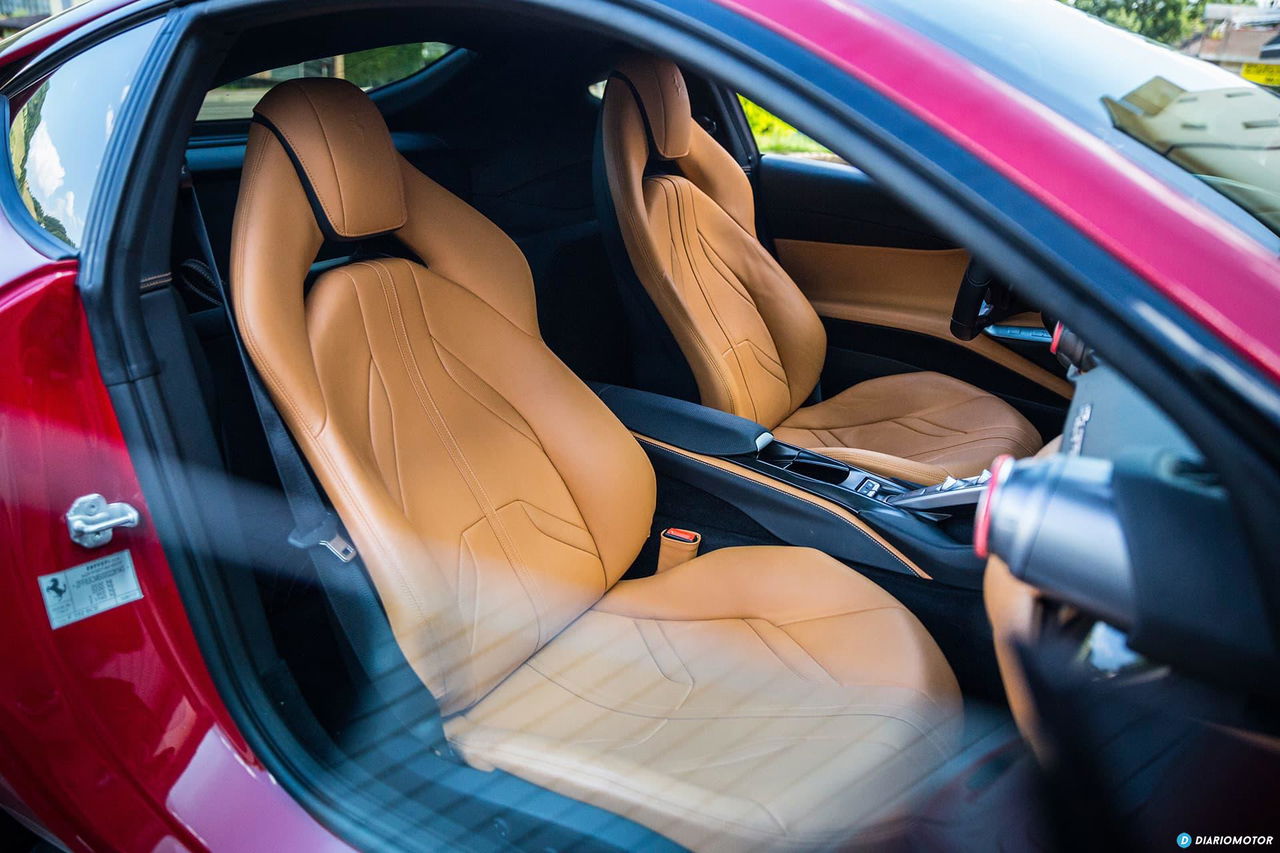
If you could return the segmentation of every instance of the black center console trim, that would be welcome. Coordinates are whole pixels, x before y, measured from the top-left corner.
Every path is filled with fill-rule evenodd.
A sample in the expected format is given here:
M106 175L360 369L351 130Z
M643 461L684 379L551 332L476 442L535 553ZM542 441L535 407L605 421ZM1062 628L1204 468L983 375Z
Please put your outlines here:
M750 477L715 465L677 449L669 448L637 436L659 474L677 479L715 495L738 508L780 539L794 545L815 548L843 560L918 577L928 576L901 558L868 532L849 519L815 501L811 501Z
M604 403L641 440L657 468L732 503L784 541L814 547L844 559L887 570L927 576L956 586L979 587L985 563L972 552L972 506L917 509L892 506L887 500L916 488L914 483L882 477L821 454L776 441L764 427L753 421L683 400L618 386L594 384L593 388ZM770 483L784 484L843 508L855 518L856 523L830 509ZM711 464L690 454L717 460L726 465ZM731 466L744 470L734 475Z
M774 460L780 454L818 455L775 442L758 454L725 460L779 480L844 507L870 526L935 579L955 585L975 588L980 585L985 562L973 552L970 531L966 529L962 540L951 536L942 522L962 521L972 514L973 506L948 509L941 513L916 512L897 508L886 502L885 498L907 491L915 485L883 477L830 460L845 469L845 477L833 483L825 471L820 478L793 463L781 468ZM873 494L867 494L868 483L878 486ZM954 518L945 514L956 512Z
M591 387L623 424L633 431L693 452L714 456L729 456L755 453L771 441L772 437L767 429L754 421L684 400L615 385L592 383Z

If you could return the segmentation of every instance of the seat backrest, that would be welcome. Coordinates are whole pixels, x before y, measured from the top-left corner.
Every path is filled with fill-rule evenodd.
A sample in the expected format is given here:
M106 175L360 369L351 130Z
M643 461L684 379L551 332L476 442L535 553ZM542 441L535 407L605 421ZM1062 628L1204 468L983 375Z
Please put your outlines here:
M636 274L671 329L693 371L703 404L746 417L772 429L805 402L816 384L825 358L826 334L815 311L792 280L756 237L753 189L739 164L692 117L687 89L678 66L668 60L636 54L618 63L605 88L602 121L603 165L621 235Z
M276 405L360 550L405 655L448 714L470 706L603 595L634 560L650 529L655 497L654 472L636 441L587 387L553 355L540 338L530 270L515 244L483 216L399 157L380 113L359 88L338 79L304 79L279 84L255 107L234 223L231 268L232 299L241 336ZM409 256L359 260L321 274L304 298L304 283L324 239L352 242L387 234L399 238Z

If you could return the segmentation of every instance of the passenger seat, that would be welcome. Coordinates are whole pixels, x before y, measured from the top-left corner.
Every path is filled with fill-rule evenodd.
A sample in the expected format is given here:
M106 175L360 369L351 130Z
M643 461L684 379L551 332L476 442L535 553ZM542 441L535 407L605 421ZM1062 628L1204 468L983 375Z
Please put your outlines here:
M620 63L606 85L602 109L602 162L612 210L601 210L602 221L616 220L631 268L673 334L693 372L703 404L756 421L772 431L779 440L832 454L889 476L912 475L934 480L978 474L998 455L1030 456L1042 445L1040 435L1024 417L1004 401L969 384L932 371L892 375L865 381L815 405L804 406L818 381L826 355L826 332L809 301L756 237L754 191L740 166L691 116L689 97L680 69L670 60L635 53ZM854 459L845 449L874 452ZM624 283L632 270L622 270Z
M276 85L255 108L234 225L231 280L236 317L245 345L288 426L359 548L404 654L439 703L453 747L474 767L499 769L628 817L697 850L831 848L884 817L895 798L953 754L961 724L960 694L952 671L928 633L900 603L863 576L815 550L780 547L731 548L711 552L655 577L619 582L648 536L655 505L655 477L642 448L593 393L552 354L539 335L531 276L520 251L496 226L400 158L374 104L356 87L338 79L303 79ZM360 260L323 273L304 296L304 281L324 238L354 242L392 234L406 246L406 257Z

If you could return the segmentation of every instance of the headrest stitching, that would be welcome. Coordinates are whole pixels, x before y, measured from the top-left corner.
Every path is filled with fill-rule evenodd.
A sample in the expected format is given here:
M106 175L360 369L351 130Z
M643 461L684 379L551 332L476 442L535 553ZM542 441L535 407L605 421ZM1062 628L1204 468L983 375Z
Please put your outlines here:
M299 90L310 106L326 143L325 147L334 173L340 208L344 222L349 221L345 204L345 196L343 192L342 181L338 173L338 166L333 147L328 134L326 125L313 99L307 89L303 88Z

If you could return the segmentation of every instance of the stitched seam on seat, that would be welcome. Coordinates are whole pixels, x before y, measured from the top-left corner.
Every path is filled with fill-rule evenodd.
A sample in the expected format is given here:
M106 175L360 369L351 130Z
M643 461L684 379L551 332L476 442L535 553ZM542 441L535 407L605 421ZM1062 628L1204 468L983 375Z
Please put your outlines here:
M685 308L674 279L676 266L673 262L671 278L661 273L653 277L658 280L667 279L672 283L671 294L662 293L660 287L657 294L649 294L656 300L665 299L674 300L675 304L670 311L685 328L690 340L702 354L704 364L711 372L711 377L718 382L727 402L730 411L737 411L737 398L736 385L720 360L709 347L708 343L700 332L690 313ZM678 225L678 216L676 223L670 220L670 196L674 182L660 177L649 178L667 196L668 206L668 222L673 231ZM621 208L628 220L634 220L625 204ZM676 247L673 235L670 248L675 253ZM647 265L652 266L652 261L647 255L644 259ZM634 221L629 221L629 225L634 228Z
M544 636L539 604L541 599L529 586L537 581L530 577L509 532L498 517L492 501L463 453L433 398L417 365L400 312L399 297L389 271L384 279L382 264L360 264L372 268L377 275L386 301L393 332L402 362L419 403L464 481L489 521L517 579L530 603L540 644ZM406 261L416 292L418 288L416 271Z
M734 397L731 385L722 373L713 354L709 350L694 326L691 319L681 305L672 303L674 296L665 292L660 283L670 279L658 266L651 253L641 250L639 263L648 269L648 280L656 283L651 287L646 285L644 276L637 275L649 295L661 311L662 305L667 303L669 316L663 315L669 324L677 323L684 327L690 343L702 353L703 361L711 370L710 378L718 382L723 393L732 407ZM645 233L646 227L637 222L638 214L626 204L615 205L617 214L625 223L634 243L643 248L644 240L640 235ZM628 247L628 256L634 269L638 263ZM640 177L640 194L642 198L644 178ZM615 198L621 193L615 193L610 180L610 192ZM614 160L606 146L606 160ZM607 170L617 175L622 170L615 168Z
M282 401L296 419L303 432L309 432L300 411L289 396L250 336L241 328L241 337L263 379L274 390L273 397L278 403ZM405 597L411 602L427 632L432 638L432 650L445 648L420 600L400 569L398 563L392 558L390 567ZM336 486L346 496L348 506L359 518L365 532L373 541L378 551L389 553L379 527L371 523L364 511L363 504L356 499L344 477L334 477ZM323 460L328 470L339 470L326 447L317 440L318 432L311 434L310 448ZM257 157L241 181L249 181L250 193L256 188L256 173L266 149L259 148ZM437 672L441 682L442 694L447 695L450 690L451 680L446 667ZM319 432L328 426L327 405ZM351 278L350 273L344 269L343 272ZM237 239L233 234L233 245Z
M771 356L750 338L745 338L735 348L745 346L762 368L785 388L789 389L785 372L785 367L775 358Z
M856 531L885 552L910 572L919 577L928 577L899 557L883 544L877 540L864 530L831 510L803 497L792 494L769 484L749 479L731 471L718 468L703 461L692 457L681 457L716 471L737 477L755 485L770 489L786 497L803 501L814 508L830 515L838 521ZM637 437L640 442L661 450L665 449Z
M327 129L318 109L306 88L299 89L312 111L325 142L325 146L333 172L338 195L339 206L343 217L343 229L340 233L344 236L350 236L351 229L346 209L341 177L338 171L337 161L327 133ZM301 157L297 157L297 162L303 165L304 172L307 168ZM314 182L308 170L307 175L314 188ZM316 199L320 199L320 194L315 192ZM328 214L322 199L321 204ZM290 140L290 146L297 150ZM333 216L329 216L331 225Z
M684 661L679 656L669 638L656 620L650 620L631 618L630 621L658 672L670 683L680 685L685 691L685 695L675 707L682 707L685 700L695 686L695 680ZM642 622L652 624L671 654L679 664L681 669L688 680L684 683L667 674L667 668L662 665L641 625Z
M593 547L595 543L587 528L580 526L526 500L522 499L515 499L502 507L518 504L534 528L544 536L567 547L585 554L599 560L601 556L596 552L587 550L561 538L544 529L535 519L529 511L529 506L533 506L555 519L583 531L591 538Z
M682 224L687 214L690 227L682 227L680 234L690 269L717 324L730 347L734 361L737 365L743 388L752 409L752 419L761 419L761 409L738 348L744 343L758 349L748 336L740 339L737 332L721 315L720 307L716 302L710 286L700 272L700 267L694 260L694 244L690 242L690 234L696 235L699 246L707 242L699 221L696 204L696 195L688 188L682 188L676 181L670 181L674 188ZM715 272L723 279L730 290L742 296L732 279L716 268L704 251L704 258ZM786 388L785 371L779 361L778 368L783 370L784 375L781 379L768 370ZM758 316L760 312L753 299L745 297ZM765 325L766 334L771 334Z
M758 313L759 309L754 299L733 270L714 249L712 245L700 228L697 232L698 243L708 261L714 261L711 265L729 286L730 290L736 294L754 310Z
M529 599L533 609L539 645L545 642L540 607L543 600L540 581L523 557L514 538L498 516L498 510L484 486L483 482L475 472L434 399L422 375L401 317L400 331L404 333L403 343L407 348L412 367L411 384L414 375L439 419L440 425L448 436L447 447L452 455L456 450L457 458L465 465L464 482L470 476L469 489L473 483L482 499L481 507L491 510L490 521L516 576ZM402 259L401 262L410 273L413 289L428 336L434 342L415 265ZM399 295L391 279L391 287L396 309L400 309Z
M773 626L790 639L793 644L822 671L833 684L841 684L811 653L779 626L766 619L759 617L748 617L741 620L754 632L768 651L786 668L798 677L806 681L812 681L810 676L799 671L778 652L754 623L756 621L762 621Z
M695 721L734 719L739 720L800 719L844 717L875 718L898 721L912 728L924 738L931 734L921 725L900 715L876 709L886 704L882 702L849 702L819 705L779 705L774 711L767 708L755 713L707 713L672 716L684 707L685 702L672 706L651 705L652 710L638 710L631 708L620 708L580 692L577 685L564 682L551 673L539 668L535 659L531 659L524 664L547 681L585 703L609 712L642 719L660 719ZM942 707L930 694L918 688L898 685L844 685L836 683L839 687L852 690L861 687L881 687L885 689L898 690L920 696L936 709ZM779 713L785 710L793 713Z
M810 622L847 616L854 616L884 610L907 610L904 606L898 603L883 605L879 605L817 616L812 616L781 622L769 621L781 630L789 626L804 624Z
M445 371L459 388L477 403L506 424L545 454L545 449L535 435L531 435L532 429L526 422L527 432L517 424L511 422L508 417L494 408L469 389L461 379L450 368L444 358L439 358ZM505 401L505 397L466 365L465 361L446 346L428 329L429 336L433 344L437 349L438 358L441 351L459 363L474 376L482 384Z
M408 508L404 493L396 435L396 421L394 408L391 403L385 380L370 345L370 381L369 428L371 443L374 439L372 421L372 409L373 377L376 375L383 390L383 395L386 400L391 432L391 444L393 471L395 475L397 491L400 506L407 514ZM351 286L351 290L365 335L366 343L369 343L372 339L361 301L359 290L354 278L347 270L343 269L342 272Z
M729 344L741 378L741 390L745 393L752 417L756 415L757 407L745 371L736 351L732 349L734 339L721 316L715 303L693 260L692 249L688 241L690 226L686 224L686 208L687 200L681 195L679 183L663 176L655 179L666 188L669 208L674 208L678 227L672 229L671 236L674 251L684 248L682 257L688 261L683 266L692 279L702 299L723 337ZM692 222L692 229L697 229L696 222Z
M963 448L973 448L987 446L1002 449L1011 443L1019 444L1003 438L980 438L969 441L959 442L942 447L929 448L903 458L930 463L938 459L944 459L948 454ZM1030 451L1025 454L1030 456Z
M527 337L536 339L538 344L545 348L545 342L537 334L531 334L523 329L489 302L485 300L465 285L442 276L438 276L440 282L459 289L468 296L475 299L481 304L493 312L513 329ZM574 505L584 528L591 537L595 546L599 551L599 543L595 541L595 535L587 523L577 499L567 481L560 477L561 482L569 499ZM430 321L426 313L425 302L422 298L421 290L417 288L418 281L416 271L416 265L403 261L414 274L415 287L424 321L430 335ZM601 561L602 587L602 593L608 589L611 584L602 555L598 555ZM533 424L526 421L537 442L538 446L543 448L543 452L550 460L550 456L545 450ZM541 632L538 633L541 641Z

